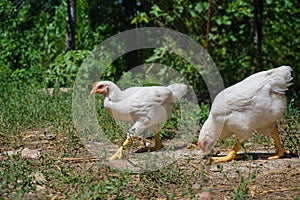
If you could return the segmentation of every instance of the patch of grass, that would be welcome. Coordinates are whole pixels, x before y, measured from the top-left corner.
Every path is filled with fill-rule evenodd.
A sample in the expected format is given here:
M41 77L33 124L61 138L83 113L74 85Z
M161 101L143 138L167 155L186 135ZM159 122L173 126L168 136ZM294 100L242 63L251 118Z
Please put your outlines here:
M255 180L257 175L257 168L252 172L251 168L246 175L241 169L237 168L236 173L237 173L240 180L238 185L234 190L234 199L237 200L246 199L247 196L249 196L249 187L248 189L249 184Z
M153 187L156 188L153 192L160 191L155 196L167 196L172 197L180 194L180 187L186 196L191 194L190 187L195 177L185 169L173 166L153 173L141 175L137 177L128 172L118 171L107 167L104 163L91 161L89 162L64 161L63 158L68 157L86 157L90 156L84 147L73 126L71 109L72 97L72 92L62 93L56 89L52 95L42 89L24 85L7 84L2 89L2 95L0 107L1 112L0 119L0 125L1 142L0 153L10 150L17 150L24 147L41 150L41 157L38 159L29 159L16 155L12 157L1 158L1 164L0 168L2 177L0 190L1 198L7 198L13 195L26 198L26 195L32 194L36 197L52 198L54 194L62 198L69 199L105 199L109 198L122 199L132 199L141 198L149 190ZM99 122L105 123L105 127L108 135L112 138L125 138L126 134L118 127L116 123L102 108L101 99L99 99ZM36 171L41 172L47 181L40 185L46 188L41 191L34 190L38 186L31 173ZM54 141L44 141L43 136L44 129L55 133L56 137ZM169 125L170 128L173 124L172 119ZM168 191L173 189L173 193Z
M186 198L193 198L194 194L191 188L194 183L200 183L200 189L208 185L208 178L204 172L205 169L201 170L193 168L189 161L178 161L157 171L151 172L144 174L140 174L139 177L140 187L146 195L156 198L163 197L167 199Z
M244 169L239 166L237 162L233 162L229 173L227 168L227 170L225 170L222 164L217 165L217 167L222 175L224 179L226 179L227 184L231 183L229 182L234 182L233 191L232 190L233 195L233 199L237 200L246 199L249 197L249 184L251 184L256 179L258 166L254 167L252 166L253 162L251 161L250 160L251 164L246 168L248 169L244 168ZM237 180L232 180L235 179Z
M68 92L67 94L55 93L51 96L46 91L28 86L24 85L17 85L12 84L8 85L5 85L5 89L2 89L0 107L1 114L0 123L0 131L5 137L3 145L15 145L11 148L16 148L18 143L20 134L23 132L32 130L33 131L39 129L43 130L49 127L55 127L55 131L64 131L66 127L71 127L71 114L70 110L71 106L71 96Z
M72 92L63 93L56 90L52 96L47 92L38 88L30 86L13 84L6 84L1 87L0 110L0 174L0 199L49 199L53 198L64 199L140 199L145 197L154 198L176 199L181 198L195 199L198 192L208 187L211 182L204 171L209 172L210 165L204 165L200 159L182 159L157 171L140 174L133 174L127 171L121 171L108 167L103 161L87 160L80 161L63 159L67 158L85 158L90 156L81 141L73 125L71 108L72 100ZM103 110L100 98L98 103L99 121L105 124L107 135L110 135L112 140L125 138L124 130ZM236 171L239 178L236 190L232 190L232 195L248 197L247 189L255 175ZM42 155L37 159L24 158L19 154L11 156L4 155L3 153L10 150L18 150L26 147L32 149L40 149ZM177 119L178 113L174 113L173 118L164 126L172 135L173 127L182 119ZM296 126L298 118L290 118L295 114L290 111L288 129L283 129L292 132ZM43 139L44 129L55 133L56 139L48 141ZM45 182L38 182L32 174L39 171L45 178ZM231 140L223 142L223 146L234 146ZM200 190L192 190L192 186L196 183L200 184ZM203 105L203 114L207 111ZM198 129L198 127L187 127L193 129ZM196 167L192 162L198 162Z
M22 198L25 192L26 193L31 192L35 192L36 190L35 184L33 184L34 179L31 173L35 170L31 167L32 164L30 160L25 158L23 158L18 154L12 156L6 155L1 161L0 165L0 169L2 169L0 173L0 190L2 195L5 196L12 198Z
M292 101L288 104L286 111L282 120L281 121L280 125L280 129L284 147L290 151L291 153L296 155L300 157L300 125L300 114L299 110L296 109L294 105L294 100L290 100Z

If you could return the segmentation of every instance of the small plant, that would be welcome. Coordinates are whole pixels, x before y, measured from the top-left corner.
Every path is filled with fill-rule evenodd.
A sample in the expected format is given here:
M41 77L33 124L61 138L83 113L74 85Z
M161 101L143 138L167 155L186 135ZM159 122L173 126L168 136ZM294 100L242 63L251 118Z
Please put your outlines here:
M79 68L81 64L88 54L88 51L78 50L74 50L66 53L63 53L58 56L53 64L51 64L50 69L47 70L45 76L46 83L48 87L53 87L56 85L62 86L64 87L68 86L68 87L72 86L73 83L75 79Z
M234 163L230 170L235 170L235 174L236 173L239 180L238 181L238 185L236 185L233 191L233 198L236 200L241 200L246 198L248 194L248 185L256 179L258 166L257 165L255 169L253 169L252 165L248 165L251 167L248 167L247 172L248 170L248 174L245 173L245 168L244 170L237 165L237 162L234 162ZM232 174L231 174L224 169L223 165L217 165L217 167L220 171L220 172L226 180L229 183L233 178Z
M203 101L200 105L199 118L200 116L200 124L201 124L203 125L207 118L208 118L210 110L209 106L206 104L204 104Z
M257 168L258 168L257 166L253 172L251 167L250 166L249 173L245 175L245 174L241 169L237 168L236 173L237 173L240 180L240 182L238 186L234 189L234 199L237 200L245 199L248 194L249 190L248 189L248 185L256 179L257 173Z
M291 153L296 155L300 158L300 131L299 133L300 127L300 114L296 107L294 105L296 100L292 99L290 103L288 105L285 113L283 119L282 119L280 124L281 130L281 134L283 137L283 143L284 147L290 151Z
M9 195L13 195L18 198L22 197L25 193L27 193L31 191L35 191L36 189L35 185L33 183L34 178L33 180L32 174L33 170L30 166L31 164L30 160L20 157L22 156L18 154L11 156L10 156L6 154L4 159L1 160L0 167L0 193L4 195L4 194ZM17 192L15 193L12 192Z

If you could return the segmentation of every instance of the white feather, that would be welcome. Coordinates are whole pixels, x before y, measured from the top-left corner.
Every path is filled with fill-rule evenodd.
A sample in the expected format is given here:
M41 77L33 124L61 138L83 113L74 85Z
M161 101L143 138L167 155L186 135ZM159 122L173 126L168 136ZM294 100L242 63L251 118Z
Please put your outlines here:
M142 87L132 87L125 90L124 91L120 90L118 86L112 82L108 81L102 81L97 84L106 84L109 88L109 92L105 95L104 102L104 107L113 118L120 121L125 121L134 123L131 130L134 130L135 134L141 133L148 128L153 131L157 131L159 124L165 122L170 116L170 112L169 103L179 100L183 96L187 93L187 85L179 83L173 84L167 87L162 86Z
M239 141L243 142L248 139L250 135L256 131L267 134L269 134L278 119L279 120L282 116L286 107L286 101L285 92L291 84L292 77L291 74L292 69L288 66L282 66L277 68L266 71L263 71L252 75L240 82L232 86L227 88L217 95L213 103L209 117L204 124L199 135L199 142L206 141L205 147L211 148L218 138L222 139L234 134Z

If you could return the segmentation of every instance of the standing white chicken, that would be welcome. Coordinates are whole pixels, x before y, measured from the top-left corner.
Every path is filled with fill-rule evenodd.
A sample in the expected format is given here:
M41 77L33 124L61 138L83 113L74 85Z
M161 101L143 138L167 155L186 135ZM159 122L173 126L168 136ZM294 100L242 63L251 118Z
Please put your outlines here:
M291 73L292 69L288 66L282 66L277 68L266 71L263 71L252 75L240 82L232 86L227 88L217 95L211 107L211 111L200 132L198 140L198 144L201 150L206 154L218 139L223 139L228 137L232 134L235 134L237 142L232 151L227 156L221 157L214 157L215 162L225 162L235 159L238 151L241 147L241 143L245 142L255 131L266 134L271 134L275 144L276 150L276 155L268 158L271 159L277 159L284 156L284 154L288 152L282 147L279 135L277 122L282 116L286 108L286 101L285 92L291 84L290 82L292 79Z
M169 103L177 101L187 93L187 87L185 84L177 83L171 85L167 87L162 86L142 87L132 87L125 90L124 91L120 90L118 86L112 82L108 81L102 81L100 82L95 82L92 89L91 94L95 94L96 93L104 95L104 107L109 114L116 120L130 122L134 125L128 130L126 140L113 156L108 159L110 160L114 160L122 157L122 151L125 145L127 145L133 140L133 136L138 135L148 129L149 129L155 133L155 146L148 149L157 150L163 147L159 134L159 125L167 120L170 116L170 110Z

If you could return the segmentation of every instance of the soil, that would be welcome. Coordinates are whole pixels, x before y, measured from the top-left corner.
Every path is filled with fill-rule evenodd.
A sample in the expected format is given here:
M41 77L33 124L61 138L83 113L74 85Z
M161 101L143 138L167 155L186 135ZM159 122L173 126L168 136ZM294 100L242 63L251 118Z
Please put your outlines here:
M175 173L184 172L177 176L178 180L174 183L167 183L149 179L153 178L153 174L147 177L147 173L133 170L132 177L134 183L145 189L135 195L140 199L164 199L159 190L161 188L151 188L149 182L154 181L161 184L166 184L168 188L176 193L176 199L190 199L182 195L183 190L189 190L195 195L197 199L242 199L243 196L246 199L300 199L300 158L296 155L290 154L281 159L275 160L268 160L267 158L275 153L273 148L268 149L263 145L252 144L247 153L241 151L235 161L218 164L212 162L208 159L201 158L199 149L193 144L187 145L177 145L177 149L173 151L175 165L170 167L170 176L172 176L171 170L175 170ZM25 133L21 135L26 147L33 149L37 149L42 154L46 152L53 156L60 155L67 138L62 135L57 135L55 139L50 141L46 140L40 140L42 133L37 131L37 133ZM87 152L86 146L75 151L82 151L73 158L63 158L62 161L74 166L74 169L82 169L82 165L96 166L95 160L98 158L92 158ZM107 164L111 167L130 166L135 162L134 158L130 159L130 153L138 147L127 148L123 155L125 159L113 161ZM184 173L192 175L186 187L181 189L180 178L184 179ZM226 155L230 148L219 149L221 155ZM113 152L117 149L117 145L112 145L108 147L109 152ZM165 151L155 151L150 153L158 157ZM55 193L55 191L43 191L47 188L42 188L42 193ZM166 148L172 141L163 141ZM128 186L128 194L134 192ZM130 163L123 161L127 159ZM159 191L151 193L152 190ZM162 168L167 166L157 166ZM56 198L60 199L59 194ZM157 162L163 165L163 162ZM159 169L155 170L160 173ZM96 145L91 145L95 148Z
M249 199L300 199L300 158L296 155L291 153L284 156L286 157L276 160L268 160L269 157L275 154L275 148L250 143L246 154L242 149L235 160L229 162L216 164L209 159L203 157L195 144L185 145L179 145L173 153L180 166L183 167L186 173L194 173L191 171L195 170L205 171L205 177L199 177L199 180L194 183L191 188L198 199L240 199L244 198ZM142 172L132 166L141 166L141 162L124 154L125 159L111 161L109 165L120 169L128 167L135 173ZM223 156L231 150L227 147L222 149L214 150L219 153L217 156ZM150 152L156 157L160 155L163 151ZM165 147L169 146L171 141L164 141ZM116 148L109 150L114 153ZM128 150L131 154L133 150L129 148ZM164 164L163 159L158 163ZM125 161L130 159L130 163Z

